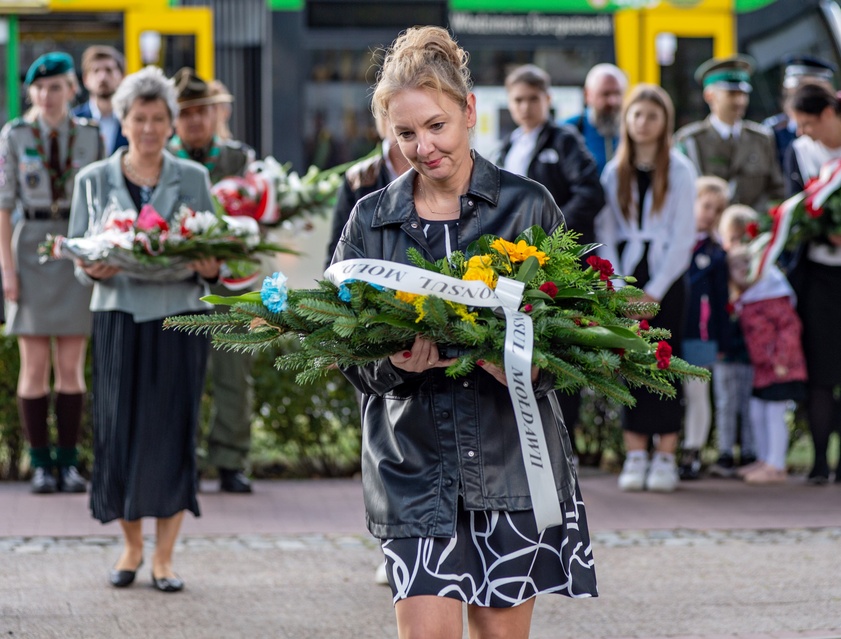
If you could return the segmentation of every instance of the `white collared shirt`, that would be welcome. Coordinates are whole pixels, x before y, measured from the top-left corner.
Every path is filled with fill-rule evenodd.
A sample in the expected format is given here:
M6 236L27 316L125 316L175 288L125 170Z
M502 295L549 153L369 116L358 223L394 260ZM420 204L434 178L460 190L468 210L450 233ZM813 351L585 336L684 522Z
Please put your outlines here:
M742 127L742 121L738 120L731 126L723 122L716 115L710 115L710 123L722 139L728 139L732 136L734 140L738 140L740 136Z
M529 132L524 132L521 128L517 128L511 135L511 146L505 158L503 169L522 176L527 176L528 169L535 150L537 139L540 132L540 126Z
M117 133L120 127L120 123L114 114L104 117L93 99L89 101L92 118L98 122L100 130L100 134L104 142L106 155L110 156L113 152L116 144Z

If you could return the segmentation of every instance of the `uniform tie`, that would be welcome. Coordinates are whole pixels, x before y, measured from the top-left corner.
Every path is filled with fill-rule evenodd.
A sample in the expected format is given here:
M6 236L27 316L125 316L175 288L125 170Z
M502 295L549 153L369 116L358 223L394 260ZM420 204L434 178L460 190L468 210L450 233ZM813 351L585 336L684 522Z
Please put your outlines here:
M58 132L54 129L50 134L49 163L50 172L52 178L51 182L53 202L61 196L57 191L57 183L58 177L62 172L60 160L60 154L58 136Z

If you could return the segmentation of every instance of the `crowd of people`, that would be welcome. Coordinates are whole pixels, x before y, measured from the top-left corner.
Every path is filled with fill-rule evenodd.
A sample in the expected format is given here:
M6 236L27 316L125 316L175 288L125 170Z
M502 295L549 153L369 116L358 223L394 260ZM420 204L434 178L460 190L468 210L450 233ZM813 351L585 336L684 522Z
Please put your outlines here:
M841 157L841 102L832 88L832 65L807 56L787 61L784 83L784 112L764 125L744 119L751 89L752 61L742 56L709 60L695 74L711 115L676 132L673 100L659 85L629 84L623 72L611 64L597 64L585 78L583 113L560 123L551 119L550 74L532 63L512 69L504 82L515 129L488 160L470 148L477 112L466 53L445 29L418 26L403 32L386 52L371 99L383 152L349 169L337 200L327 263L356 258L406 262L409 247L431 260L444 258L487 233L511 238L535 224L549 233L562 226L574 230L660 309L635 320L671 331L673 353L712 371L712 383L689 380L672 400L634 389L635 406L623 412L624 464L617 481L621 491L669 492L706 472L761 485L787 481L788 415L796 404L804 405L815 445L812 484L829 482L828 442L837 425L841 369L834 360L841 303L825 292L839 285L841 236L832 234L800 247L753 281L747 276L749 227L776 202L805 188L827 161ZM231 138L226 125L232 99L224 87L185 67L169 79L155 66L125 76L124 57L111 47L94 46L81 59L82 79L90 100L70 110L78 90L74 61L64 52L47 53L33 63L24 79L32 108L0 131L0 249L7 332L18 340L22 363L16 396L30 452L33 492L85 492L76 452L86 392L83 370L89 337L92 345L94 454L90 491L92 516L103 522L120 521L125 546L109 577L115 588L131 585L143 561L142 517L157 519L151 582L162 592L178 592L185 585L173 570L173 552L185 511L199 515L197 442L206 368L215 393L204 465L218 470L222 491L251 492L244 470L250 445L251 359L244 355L211 350L203 337L161 329L165 316L209 312L199 297L220 285L224 264L209 258L175 269L165 281L142 282L109 265L62 261L39 264L35 247L48 233L81 236L114 208L139 211L148 203L167 221L182 206L212 210L211 183L246 171L255 151ZM598 595L571 437L578 422L580 397L554 392L554 379L534 367L532 380L563 521L538 529L520 449L506 438L517 429L504 371L483 360L464 379L452 380L443 371L454 359L420 336L409 348L373 365L342 370L357 389L363 418L362 477L368 525L382 546L401 636L446 636L461 625L464 603L472 636L527 636L535 594L552 592L577 597ZM715 423L717 460L707 469L702 456ZM48 425L53 412L58 442L51 446Z

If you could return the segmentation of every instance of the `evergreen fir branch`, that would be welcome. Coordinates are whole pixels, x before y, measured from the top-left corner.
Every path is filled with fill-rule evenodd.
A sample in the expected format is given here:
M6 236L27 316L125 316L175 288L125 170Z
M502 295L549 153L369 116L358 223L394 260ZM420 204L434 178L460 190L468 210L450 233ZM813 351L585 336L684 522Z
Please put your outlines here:
M248 327L248 322L239 320L226 313L220 313L216 314L197 314L180 316L176 316L165 318L163 324L164 328L170 328L191 334L198 335L211 335L217 332L226 330L232 327Z

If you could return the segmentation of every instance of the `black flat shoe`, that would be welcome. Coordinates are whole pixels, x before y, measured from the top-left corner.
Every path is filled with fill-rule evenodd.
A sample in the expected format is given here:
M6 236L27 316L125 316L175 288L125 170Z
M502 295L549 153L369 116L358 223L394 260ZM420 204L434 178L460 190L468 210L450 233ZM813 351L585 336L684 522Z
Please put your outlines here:
M112 586L119 588L127 587L133 583L135 579L137 570L143 565L143 558L140 562L135 570L121 570L111 569L109 573L109 580Z
M219 468L220 484L220 491L227 492L245 494L252 492L252 487L250 481L242 471L234 469L227 469Z
M184 582L177 576L170 578L166 577L160 578L156 578L153 572L152 577L152 583L153 587L162 592L166 592L168 593L181 591L184 587Z

